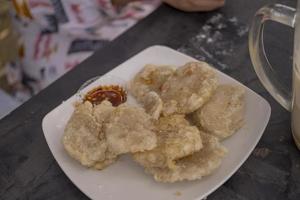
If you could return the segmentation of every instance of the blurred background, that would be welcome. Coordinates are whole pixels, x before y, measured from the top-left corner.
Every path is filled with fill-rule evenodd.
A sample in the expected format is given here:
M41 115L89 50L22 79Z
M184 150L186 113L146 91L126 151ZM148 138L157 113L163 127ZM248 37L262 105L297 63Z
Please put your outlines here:
M140 1L130 0L120 0L64 1L37 0L33 1L23 0L0 0L0 119L7 114L36 94L65 73L72 69L99 49L102 48L140 20L153 11L162 2L159 0L144 0Z
M222 55L217 53L222 53L224 49L234 49L233 46L242 47L236 51L243 51L248 52L247 42L249 26L255 11L263 5L276 2L295 7L296 1L290 0L275 0L253 1L241 1L237 4L244 4L253 11L245 13L243 10L234 10L232 16L223 15L223 10L225 14L227 9L231 11L235 8L242 5L233 5L233 2L227 1L226 6L220 12L213 13L211 19L216 20L215 27L208 20L206 24L210 25L212 30L205 32L205 23L203 27L195 27L195 35L190 34L190 38L189 42L181 41L178 50L184 53L195 57L196 59L205 60L226 73L228 73L235 78L235 74L240 73L227 66L239 66L240 59L233 60L231 56L226 54ZM15 95L13 85L8 83L6 74L8 63L12 63L25 54L21 44L23 43L12 25L11 19L15 21L19 20L18 15L12 15L11 10L12 3L20 5L17 7L22 14L28 17L28 9L24 4L28 0L0 0L0 119L20 105L27 99L25 98L15 98L20 96ZM293 47L293 29L274 22L266 22L265 35L264 39L266 52L273 67L277 74L290 89L291 87L291 82L290 80L291 74ZM225 32L222 38L218 39L215 46L198 37L201 36L212 35L220 30L217 28L223 24L227 25L233 30L237 29L237 34L232 36L232 31ZM90 45L93 47L109 43L106 41L99 41L104 43L102 44L93 41L83 40L75 43L72 54L74 59L78 57L77 49ZM220 58L220 63L216 63L215 61L205 57L205 53L203 49L207 52ZM149 5L148 7L144 7L148 14L153 7ZM45 53L53 53L54 49L60 48L49 48ZM160 0L149 0L149 2L155 2L159 5ZM123 25L119 20L114 26ZM260 91L256 90L257 92L266 93L266 90ZM281 56L279 60L277 56L279 52ZM248 72L245 65L246 77ZM225 62L226 66L220 65ZM204 19L207 14L203 14ZM226 29L226 27L221 27L221 29ZM236 14L239 18L234 17ZM87 1L79 1L82 3ZM142 9L137 7L138 10Z
M12 27L9 14L9 7L8 2L10 1L4 0L0 0L0 56L0 119L4 116L19 105L22 104L16 100L9 95L10 89L8 86L5 74L6 71L5 68L6 63L15 59L17 55L17 36Z

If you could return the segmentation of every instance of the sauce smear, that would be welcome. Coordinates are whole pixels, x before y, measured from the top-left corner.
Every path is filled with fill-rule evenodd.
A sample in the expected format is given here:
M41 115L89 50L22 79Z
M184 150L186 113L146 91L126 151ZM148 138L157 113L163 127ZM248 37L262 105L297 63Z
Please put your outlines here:
M117 85L105 85L103 86L99 86L90 91L85 95L84 100L85 101L90 101L93 105L97 105L101 103L102 101L107 100L111 102L113 106L117 106L127 101L127 94L126 92L121 86Z

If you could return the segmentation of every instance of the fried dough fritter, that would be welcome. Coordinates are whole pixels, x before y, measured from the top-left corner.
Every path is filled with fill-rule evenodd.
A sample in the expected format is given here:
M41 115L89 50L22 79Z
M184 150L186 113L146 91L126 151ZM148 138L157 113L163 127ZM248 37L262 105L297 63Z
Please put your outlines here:
M217 89L211 100L200 109L193 114L194 120L197 124L205 130L221 139L225 139L235 133L238 129L242 127L244 123L245 105L245 93L244 89L239 86L227 85L220 85Z
M200 151L193 153L193 154L177 160L175 164L177 167L173 169L168 168L152 167L147 167L145 171L153 175L155 180L159 182L167 182L171 183L186 180L195 180L200 179L204 176L210 175L212 173L221 165L222 158L226 155L227 149L220 144L217 138L211 135L201 132L201 135L203 143L203 147Z
M109 163L112 163L116 158L116 156L110 154L109 162L107 160L107 145L105 139L100 135L103 135L102 128L102 123L97 120L93 113L94 109L90 102L84 102L86 103L78 104L75 108L75 110L66 126L64 134L62 141L65 149L69 154L72 157L83 165L89 167L94 167L94 165L98 165L97 169L98 168L104 168ZM104 105L101 104L98 106L112 108L111 104L105 102ZM104 111L102 113L107 115L108 113Z
M96 162L93 166L93 168L97 170L101 170L107 167L115 162L116 162L117 158L117 156L113 156L113 154L111 154L111 157L110 157L106 155L106 159L104 161L100 161Z
M143 152L139 152L134 154L133 155L134 160L140 164L145 167L161 167L174 168L174 160L178 159L191 154L198 151L202 148L202 143L199 131L195 126L191 126L185 119L183 115L172 115L174 116L162 117L160 118L156 125L158 142L157 147L151 150Z
M104 138L105 137L105 133L103 131L104 125L108 118L116 108L112 106L112 104L108 101L106 100L101 103L95 106L94 105L93 111L93 115L95 118L97 122L101 127L101 132L98 133L101 133L97 136L100 138Z
M161 87L166 80L174 73L175 69L174 69L170 66L158 66L150 64L148 64L139 72L137 73L133 79L129 84L129 87L130 91L133 95L139 101L143 101L145 95L149 92L153 91L157 93L158 94L160 94L160 91Z
M79 161L82 165L98 169L102 169L115 161L117 156L125 153L141 151L152 149L156 146L157 140L155 132L153 132L154 126L150 116L141 108L129 106L124 104L114 108L111 103L107 101L103 101L101 104L93 106L90 102L85 102L76 106L72 116L67 124L63 138L63 144L70 156Z
M130 153L135 161L144 167L146 172L152 175L156 181L172 183L187 180L196 180L209 175L219 168L227 150L220 142L220 140L229 137L243 125L245 110L245 90L239 86L223 85L218 86L218 79L215 71L206 62L189 62L175 70L169 66L146 65L129 83L130 92L143 107L138 107L129 105L125 103L118 105L105 100L99 104L89 102L84 100L76 105L74 112L66 126L62 141L65 149L70 156L85 166L101 170L115 162L120 154ZM92 97L104 98L101 94L94 92Z
M216 89L218 84L218 80L214 70L210 68L208 64L204 62L190 62L179 68L173 74L162 86L160 95L164 103L163 108L163 115L170 115L175 113L180 114L187 114L192 112L200 108L203 104L207 102L213 93Z
M163 108L163 103L161 99L157 93L152 91L146 94L141 102L145 110L152 118L157 120L160 116Z
M104 129L106 136L108 147L110 151L118 155L119 154L130 153L128 152L134 153L139 151L143 151L153 149L157 144L157 138L155 132L153 131L154 127L152 121L150 117L142 108L129 106L125 104L122 104L114 110L114 111L109 117Z

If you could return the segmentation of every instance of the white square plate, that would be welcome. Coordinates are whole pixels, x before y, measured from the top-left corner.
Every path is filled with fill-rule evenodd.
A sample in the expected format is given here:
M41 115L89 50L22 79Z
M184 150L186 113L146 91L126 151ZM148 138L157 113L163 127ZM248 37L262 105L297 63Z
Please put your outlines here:
M251 90L223 73L218 71L217 73L221 83L228 83L240 85L246 89L246 114L245 118L246 124L234 135L222 143L228 148L229 152L224 159L220 168L211 175L198 181L186 182L171 184L156 183L151 176L144 173L143 168L138 165L127 156L122 157L113 165L101 171L94 170L83 167L79 163L68 156L63 147L61 140L66 123L73 111L72 103L76 100L76 95L72 96L45 116L42 123L43 130L46 140L53 155L60 166L65 173L80 190L92 199L107 200L111 199L134 200L171 200L175 199L194 200L199 200L205 197L222 185L245 161L260 139L269 120L271 109L267 101ZM103 77L114 76L120 77L127 82L146 64L171 65L179 66L191 61L196 60L169 48L161 46L152 46L139 53L103 76L84 89L88 90L100 84Z

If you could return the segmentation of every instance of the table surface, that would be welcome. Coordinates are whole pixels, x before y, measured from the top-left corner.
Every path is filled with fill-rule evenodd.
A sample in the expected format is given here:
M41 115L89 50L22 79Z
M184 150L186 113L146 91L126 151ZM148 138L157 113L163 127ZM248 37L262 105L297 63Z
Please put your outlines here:
M15 199L88 199L85 195L78 190L64 174L54 159L46 143L41 126L42 119L46 114L74 93L84 81L94 76L103 74L145 48L157 44L168 46L199 59L204 60L212 64L218 69L233 77L258 93L268 100L272 108L272 113L270 121L261 140L249 158L235 174L221 187L208 197L208 200L220 199L225 200L234 200L285 199L300 200L300 153L295 146L291 136L290 121L290 114L281 107L266 91L257 78L252 67L248 51L248 28L252 17L257 9L268 3L274 3L274 0L262 0L258 1L246 0L230 0L225 7L217 11L208 13L184 13L164 5L158 8L155 12L104 48L100 50L77 67L6 117L0 121L0 199L10 200ZM267 23L265 40L270 61L282 79L290 87L291 77L293 34L293 29L274 23ZM288 5L295 6L295 1L291 0L277 1Z

